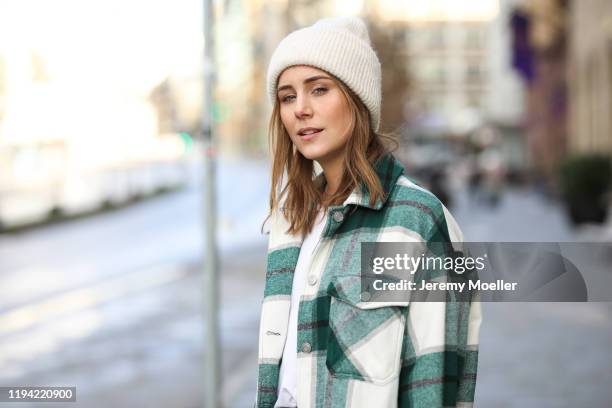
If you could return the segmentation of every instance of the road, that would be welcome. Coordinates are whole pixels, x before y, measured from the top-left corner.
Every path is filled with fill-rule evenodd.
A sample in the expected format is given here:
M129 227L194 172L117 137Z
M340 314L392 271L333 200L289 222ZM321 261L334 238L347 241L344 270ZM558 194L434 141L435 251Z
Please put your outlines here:
M0 236L0 385L77 385L78 406L138 406L147 401L146 406L197 406L201 399L203 338L201 319L201 272L198 267L204 245L201 233L200 168L195 164L190 186L184 190L91 217ZM220 318L224 351L223 368L229 378L226 399L231 402L233 395L249 379L240 380L245 364L253 370L256 360L254 352L263 279L267 236L260 234L260 225L266 215L268 166L262 162L224 160L219 163L217 174L219 222L219 245L222 258L222 309Z

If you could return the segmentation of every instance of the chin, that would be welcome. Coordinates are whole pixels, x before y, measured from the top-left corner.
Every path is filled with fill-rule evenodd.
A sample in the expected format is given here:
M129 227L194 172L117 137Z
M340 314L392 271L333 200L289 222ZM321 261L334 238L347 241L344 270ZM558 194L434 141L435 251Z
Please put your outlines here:
M309 146L307 148L300 150L300 152L306 159L313 160L317 160L324 156L329 152L323 151L320 149Z

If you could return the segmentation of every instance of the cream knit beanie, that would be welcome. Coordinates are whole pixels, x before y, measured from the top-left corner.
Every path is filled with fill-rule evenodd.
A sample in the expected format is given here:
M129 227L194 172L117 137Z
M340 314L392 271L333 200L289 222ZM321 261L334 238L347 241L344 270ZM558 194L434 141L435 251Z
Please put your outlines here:
M279 43L271 58L267 74L267 88L270 101L273 105L277 95L276 91L278 78L287 67L298 65L309 65L323 70L338 78L358 95L369 111L372 126L377 132L380 124L381 90L381 67L377 55L371 46L366 24L358 17L336 17L321 19L311 26L297 30L291 33Z

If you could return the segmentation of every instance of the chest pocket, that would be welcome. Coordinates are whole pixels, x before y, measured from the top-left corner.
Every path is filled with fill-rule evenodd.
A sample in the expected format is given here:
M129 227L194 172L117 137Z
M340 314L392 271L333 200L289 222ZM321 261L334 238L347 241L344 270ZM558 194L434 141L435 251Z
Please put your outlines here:
M400 306L389 306L382 303L360 303L360 281L358 276L333 277L328 289L330 297L329 322L329 334L327 346L326 365L331 375L336 377L355 379L381 384L385 384L398 376L401 368L401 353L405 324L405 309Z

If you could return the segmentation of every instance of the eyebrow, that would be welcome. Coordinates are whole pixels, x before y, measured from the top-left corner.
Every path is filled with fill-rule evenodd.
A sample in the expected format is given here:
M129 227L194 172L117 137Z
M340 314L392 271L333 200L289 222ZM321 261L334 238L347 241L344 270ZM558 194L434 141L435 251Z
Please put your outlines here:
M331 80L331 78L323 75L318 75L316 76L310 77L304 80L303 83L305 84L316 81L322 79L326 79ZM292 86L290 85L283 85L277 89L277 92L290 88L292 88Z

